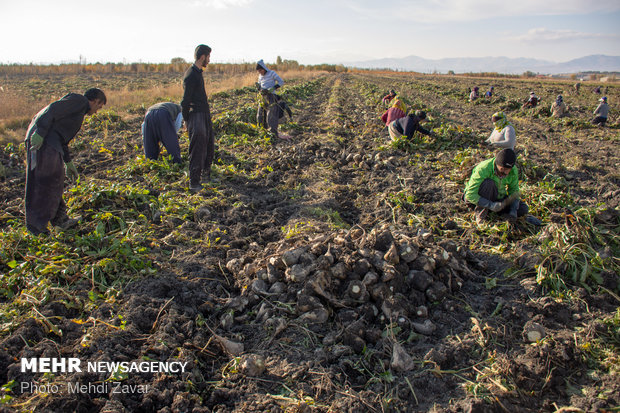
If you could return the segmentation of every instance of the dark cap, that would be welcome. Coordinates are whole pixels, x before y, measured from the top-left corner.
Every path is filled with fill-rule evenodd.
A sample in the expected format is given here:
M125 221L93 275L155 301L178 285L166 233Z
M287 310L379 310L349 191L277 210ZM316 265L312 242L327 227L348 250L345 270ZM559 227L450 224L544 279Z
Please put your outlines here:
M515 165L516 159L516 153L511 148L507 148L500 151L496 156L496 161L495 159L496 166L501 166L507 168L511 168Z

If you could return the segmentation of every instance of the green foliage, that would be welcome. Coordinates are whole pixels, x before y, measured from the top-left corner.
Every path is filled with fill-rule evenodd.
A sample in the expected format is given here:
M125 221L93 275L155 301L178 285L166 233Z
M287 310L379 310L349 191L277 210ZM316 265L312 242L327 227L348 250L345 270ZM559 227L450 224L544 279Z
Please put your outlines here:
M318 89L322 84L324 82L324 78L319 78L291 86L285 86L280 93L280 94L289 104L294 105L298 100L305 99L315 94Z
M517 110L521 108L523 103L517 100L507 100L507 101L500 105L500 110L505 112Z
M437 151L458 148L466 148L475 145L477 146L481 139L476 132L469 128L447 123L440 123L437 127L432 128L435 121L431 119L427 128L431 128L436 137L431 137L415 132L411 140L407 139L406 137L402 136L391 142L391 146L396 149L411 153L421 149Z
M620 274L620 262L617 257L620 256L620 220L617 214L611 214L611 218L605 222L597 222L597 217L605 212L600 210L581 208L572 213L565 216L566 221L565 225L555 225L550 227L541 235L539 249L542 259L536 267L537 282L541 284L554 295L561 295L573 285L583 286L587 289L595 288L603 283L603 273ZM608 253L600 254L607 247Z
M406 190L402 190L396 193L389 193L387 199L389 204L394 208L399 208L405 211L412 212L415 210L415 197Z
M590 119L583 119L575 117L566 117L558 119L552 118L554 123L559 126L564 126L569 128L573 130L584 130L596 128L596 126L591 123Z
M468 127L464 127L450 123L443 123L432 130L437 136L434 149L444 149L456 147L466 147L477 146L482 140L480 136L472 129Z
M329 208L316 207L311 209L310 210L310 214L329 223L332 229L347 229L351 226L345 222L340 215L339 212Z
M255 126L257 114L257 109L251 106L247 106L231 111L227 111L214 118L213 123L214 132L216 135L227 134L257 134Z
M413 141L408 139L404 136L400 136L390 142L390 146L395 149L410 153L414 152L416 148L416 146Z
M87 116L84 121L83 127L92 131L103 132L123 130L128 127L127 123L115 111L109 110L101 110L91 116Z
M530 212L536 216L545 219L554 210L570 207L574 206L574 201L569 192L569 186L564 178L548 173L539 181L534 184L527 184L521 185L521 196L530 207Z

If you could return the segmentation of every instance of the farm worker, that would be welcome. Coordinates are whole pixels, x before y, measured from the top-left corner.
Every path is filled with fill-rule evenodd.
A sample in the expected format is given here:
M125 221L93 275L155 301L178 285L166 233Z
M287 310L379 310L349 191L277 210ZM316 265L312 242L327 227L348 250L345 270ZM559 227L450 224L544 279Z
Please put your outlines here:
M491 98L493 96L494 88L492 85L489 90L485 93L485 97L487 98Z
M386 105L390 103L391 101L391 100L395 98L397 94L396 94L395 90L391 89L387 95L382 98L382 103Z
M169 155L171 155L174 163L181 163L181 156L178 136L177 134L181 127L183 119L181 105L170 102L162 102L154 105L148 108L142 127L143 145L145 158L155 160L159 157L160 149L159 141L163 144Z
M560 118L566 116L568 113L568 108L564 102L563 100L563 96L562 95L558 95L555 102L552 103L550 110L552 114L553 117L557 117Z
M598 86L593 89L593 93L597 94L601 94L601 86Z
M282 86L284 82L280 76L274 71L269 69L262 59L257 62L256 69L259 73L257 86L259 90L259 105L257 113L257 123L259 126L268 127L275 137L278 138L278 126L279 120L283 113L283 109L278 103L278 97L275 93L276 89Z
M581 85L581 84L582 83L578 82L576 83L575 83L573 87L576 94L579 94L580 89Z
M522 108L524 109L529 108L535 108L537 105L541 100L536 94L532 91L527 101L523 104Z
M516 133L514 127L508 120L504 112L497 112L492 115L492 121L494 125L494 129L486 141L490 145L495 148L507 148L514 149L516 142Z
M463 198L469 204L475 207L476 222L480 224L485 221L489 211L506 214L508 219L513 222L519 217L527 214L528 208L526 204L519 200L519 192L518 173L516 164L516 155L513 149L508 148L500 150L495 157L484 161L475 166L469 180L466 185Z
M603 97L598 101L600 102L596 109L595 109L593 113L595 117L591 122L596 125L605 126L608 117L609 107L607 103L607 97Z
M78 219L69 219L66 212L66 205L62 197L65 176L72 180L77 179L79 175L71 156L68 145L81 128L85 115L94 115L107 102L106 95L99 89L93 88L87 90L83 95L71 93L43 108L32 120L27 131L25 142L27 150L27 166L25 195L26 227L34 235L49 234L47 227L49 222L63 229L68 229L77 223Z
M184 95L181 103L183 119L187 127L190 142L189 147L189 176L190 180L189 187L190 191L197 192L203 188L202 182L209 182L211 178L210 174L214 153L214 136L210 110L204 83L203 72L210 60L211 47L200 43L195 49L194 55L195 61L185 72L183 80Z
M383 121L385 125L388 125L395 120L406 116L407 109L405 104L399 99L395 99L391 107L381 116L381 120Z
M404 136L408 139L411 140L416 131L428 136L435 136L433 133L420 126L421 123L426 121L426 114L424 111L418 110L419 111L411 112L406 116L393 121L388 126L389 134L393 141Z
M474 87L469 96L469 100L470 102L475 100L479 98L479 87L475 86L477 87Z

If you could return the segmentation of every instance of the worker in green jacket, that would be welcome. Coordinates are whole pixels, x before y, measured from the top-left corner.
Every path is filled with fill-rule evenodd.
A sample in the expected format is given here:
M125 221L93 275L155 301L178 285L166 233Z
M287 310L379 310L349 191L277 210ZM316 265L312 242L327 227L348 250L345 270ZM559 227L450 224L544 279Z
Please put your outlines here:
M514 222L520 217L528 214L528 206L519 199L519 192L518 171L516 165L516 155L513 149L507 148L498 152L496 157L481 162L473 169L472 174L465 187L464 200L475 207L476 221L479 225L486 220L489 211L504 214L509 221Z

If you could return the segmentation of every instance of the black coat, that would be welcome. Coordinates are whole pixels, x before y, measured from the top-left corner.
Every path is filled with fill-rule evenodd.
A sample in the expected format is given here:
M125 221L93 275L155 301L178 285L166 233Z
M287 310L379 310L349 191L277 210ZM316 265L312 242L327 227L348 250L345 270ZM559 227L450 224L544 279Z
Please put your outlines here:
M183 119L188 123L189 114L195 112L207 113L210 117L210 113L202 71L194 65L193 65L185 71L183 82L184 94L181 103Z
M90 109L89 100L83 95L71 93L42 109L33 119L30 124L26 136L27 141L35 132L44 138L44 144L49 145L61 154L65 163L71 161L71 156L68 147L69 142L76 136L82 125L85 116Z

